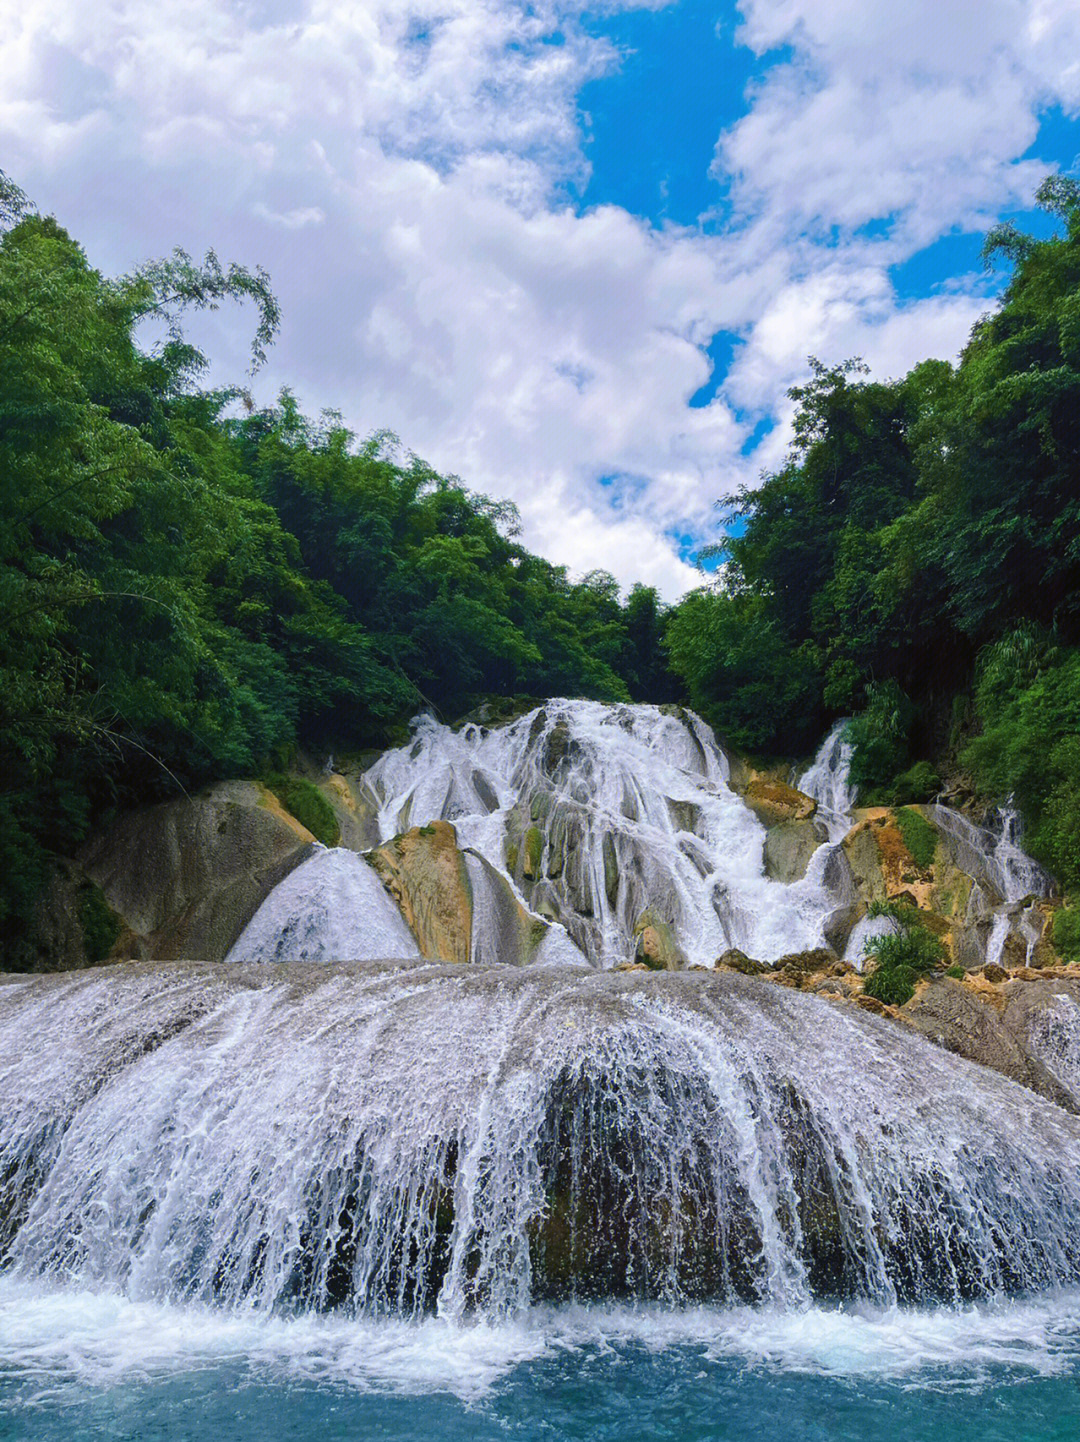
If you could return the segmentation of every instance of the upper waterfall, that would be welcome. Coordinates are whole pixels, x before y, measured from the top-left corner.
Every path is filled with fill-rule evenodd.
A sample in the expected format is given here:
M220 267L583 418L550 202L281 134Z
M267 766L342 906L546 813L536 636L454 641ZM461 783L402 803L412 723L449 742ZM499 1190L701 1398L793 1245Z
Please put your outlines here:
M818 803L818 814L827 826L830 839L834 841L842 839L852 823L852 814L857 798L857 791L850 781L850 766L853 753L852 745L847 738L848 720L843 718L835 724L823 743L810 766L796 781L799 789Z
M669 930L684 960L710 966L725 949L735 946L764 961L822 944L827 920L837 903L823 857L802 880L786 885L767 877L764 861L765 828L729 783L729 764L709 728L693 713L644 705L610 705L586 701L555 700L500 729L468 724L458 732L425 716L417 720L412 744L386 753L364 777L377 805L381 838L440 819L454 823L460 844L475 851L513 883L530 910L564 928L592 964L607 967L632 958L643 915Z

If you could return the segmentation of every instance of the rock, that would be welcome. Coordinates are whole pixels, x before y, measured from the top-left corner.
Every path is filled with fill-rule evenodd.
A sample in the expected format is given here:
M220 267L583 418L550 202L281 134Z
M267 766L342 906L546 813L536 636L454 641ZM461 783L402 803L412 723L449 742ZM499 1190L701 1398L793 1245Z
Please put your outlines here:
M789 954L782 957L773 965L776 971L785 971L790 974L808 975L818 971L830 970L836 961L835 955L827 949L819 948L804 952Z
M886 1006L876 998L860 993L853 998L857 1006L866 1011L879 1016L887 1016L891 1013Z
M635 924L633 933L637 940L635 960L655 970L678 970L686 966L686 957L678 945L673 927L659 916L654 908L648 908L641 915Z
M98 886L127 929L113 956L170 960L185 958L221 961L265 897L314 847L314 837L256 781L222 783L198 795L128 812L79 853L78 864L87 877Z
M751 958L737 948L730 948L719 956L715 964L715 969L724 969L736 971L744 975L755 976L771 971L769 966Z
M619 871L614 839L611 833L606 833L603 838L602 847L604 874L605 894L610 905L614 906L618 899Z
M398 906L423 955L430 960L464 963L470 959L473 897L463 852L458 848L455 828L444 820L411 829L369 853L368 859Z
M989 983L998 984L1009 980L1008 972L1003 967L996 963L991 962L986 964L982 967L982 975Z
M825 940L830 948L839 955L843 955L855 925L865 916L868 907L862 902L855 902L834 909L826 918L823 929Z
M820 844L813 821L808 819L781 822L767 831L764 849L765 871L773 879L788 884L800 880L805 876L808 862Z
M780 781L755 778L749 782L743 794L744 801L767 828L787 822L808 820L816 812L817 804L814 800L790 785Z
M523 876L529 880L537 880L540 875L541 862L543 850L543 834L537 826L531 826L525 831L523 858Z

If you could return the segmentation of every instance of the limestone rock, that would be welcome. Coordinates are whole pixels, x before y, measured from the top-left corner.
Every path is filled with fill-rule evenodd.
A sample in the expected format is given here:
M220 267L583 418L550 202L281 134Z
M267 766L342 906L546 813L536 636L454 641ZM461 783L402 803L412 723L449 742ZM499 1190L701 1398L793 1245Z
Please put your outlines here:
M401 911L423 955L428 959L456 963L469 962L473 913L473 895L464 853L458 846L455 828L447 821L437 821L427 826L413 828L372 851L367 857Z
M637 939L635 960L655 970L677 970L686 966L686 957L679 947L671 924L662 919L654 908L648 908L640 916L634 927L634 935Z
M744 801L767 828L787 822L810 820L817 808L817 804L813 799L782 781L756 778L749 782L743 795Z
M722 969L733 970L742 974L753 976L760 975L771 970L769 966L751 958L737 948L730 948L719 956L715 964L716 969Z
M808 818L781 822L771 827L766 834L764 853L765 871L773 879L788 884L800 880L805 876L809 860L821 843L813 822Z
M125 813L110 829L87 845L77 858L82 870L101 890L128 929L114 955L165 960L187 958L220 961L266 896L314 847L314 837L256 781L222 783L200 794Z

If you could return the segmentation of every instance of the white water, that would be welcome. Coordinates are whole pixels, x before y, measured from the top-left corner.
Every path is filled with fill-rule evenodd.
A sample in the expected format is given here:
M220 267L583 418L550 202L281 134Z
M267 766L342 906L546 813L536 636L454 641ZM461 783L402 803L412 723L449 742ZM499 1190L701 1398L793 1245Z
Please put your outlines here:
M799 1311L819 1295L855 1297L878 1306L1026 1292L1072 1283L1080 1276L1080 1120L1018 1087L887 1023L790 991L728 974L613 975L577 969L360 965L203 966L162 963L43 978L0 992L0 1248L16 1282L115 1294L135 1303L194 1304L297 1316L337 1309L364 1317L521 1318L537 1300L636 1297L683 1304L709 1299Z
M229 952L227 961L370 960L388 957L413 958L421 955L413 936L375 872L362 857L347 849L319 849L280 883L255 914Z
M766 877L763 859L765 829L728 783L729 767L709 728L691 713L668 714L652 706L612 706L591 702L557 700L507 726L492 731L470 724L457 733L427 717L418 720L414 742L381 757L364 779L380 802L379 825L382 839L440 818L454 823L460 841L509 877L528 908L562 925L592 964L606 968L634 957L634 926L647 907L673 928L687 962L709 966L732 945L763 961L823 944L823 926L838 900L823 883L825 855L803 880L787 886ZM534 827L543 846L535 876L525 875L525 833Z
M799 789L818 803L818 815L827 827L830 841L841 841L853 823L853 812L857 798L857 792L850 782L850 765L854 749L847 739L848 719L842 719L835 724L809 767L795 783Z
M1076 1333L1080 1326L1080 1294L961 1308L896 1309L811 1307L793 1312L745 1308L568 1307L535 1309L519 1318L493 1324L477 1318L464 1325L433 1317L417 1321L310 1316L283 1318L205 1306L136 1302L115 1294L45 1289L0 1276L0 1366L8 1379L24 1375L50 1400L65 1382L100 1388L238 1363L253 1378L330 1384L409 1395L448 1392L471 1402L480 1399L519 1365L549 1357L630 1343L654 1350L693 1345L706 1360L733 1359L751 1367L852 1380L934 1381L961 1387L1005 1367L1036 1378L1067 1374L1076 1366Z

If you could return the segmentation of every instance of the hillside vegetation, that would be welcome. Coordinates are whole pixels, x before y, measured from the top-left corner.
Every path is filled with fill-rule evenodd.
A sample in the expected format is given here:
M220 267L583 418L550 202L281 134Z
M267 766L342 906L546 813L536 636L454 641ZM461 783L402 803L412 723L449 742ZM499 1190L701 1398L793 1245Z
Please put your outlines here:
M0 929L16 945L54 855L68 853L115 809L230 776L259 776L284 795L292 753L383 746L421 706L453 719L486 694L690 701L736 746L772 757L808 753L834 717L850 714L862 798L900 805L930 797L944 772L963 772L985 798L1014 793L1028 820L1031 849L1072 888L1080 882L1080 189L1054 178L1039 193L1064 233L1040 242L1004 226L989 235L986 254L1014 266L1002 303L977 326L958 366L929 359L898 382L871 382L857 363L820 366L796 392L795 439L787 464L738 497L717 580L667 610L641 585L625 599L604 571L577 580L519 544L515 510L433 470L385 434L358 441L335 415L307 418L288 391L262 410L240 389L208 389L205 358L183 338L184 312L240 300L256 307L253 364L261 362L279 318L265 274L179 253L120 279L102 277L56 220L36 214L13 184L0 174L0 743Z
M958 365L928 359L897 382L870 381L859 363L814 367L810 382L790 393L798 405L793 446L786 464L735 501L736 533L724 541L720 584L688 596L666 619L671 660L694 704L736 745L765 754L805 754L835 717L853 715L854 775L864 802L921 802L935 794L943 772L965 773L975 791L988 799L1013 793L1028 822L1027 845L1067 886L1080 887L1080 186L1054 177L1040 188L1039 204L1060 222L1061 234L1039 241L1002 225L986 238L985 258L1014 267L1000 304L976 326Z

